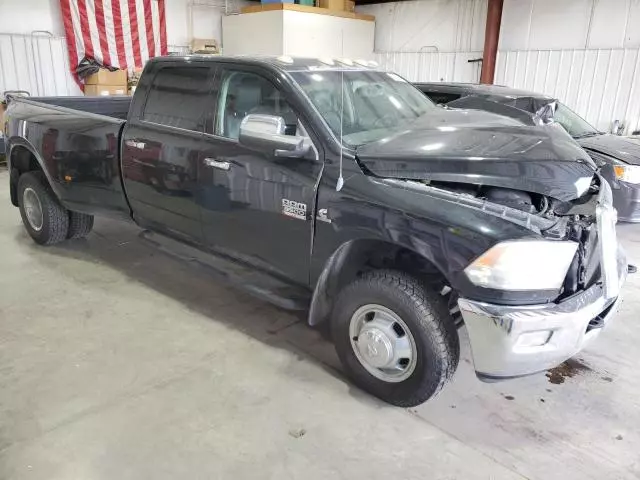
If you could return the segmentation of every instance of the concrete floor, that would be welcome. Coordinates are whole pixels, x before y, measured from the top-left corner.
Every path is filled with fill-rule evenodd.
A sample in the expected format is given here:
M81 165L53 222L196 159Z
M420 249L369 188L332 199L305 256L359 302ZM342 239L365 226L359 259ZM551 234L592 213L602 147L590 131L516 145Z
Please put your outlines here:
M474 378L467 343L455 380L435 400L411 410L390 407L351 386L341 373L332 347L295 316L229 288L191 266L149 248L139 240L137 227L100 220L88 239L47 248L37 247L23 230L18 210L8 204L8 175L3 170L0 181L0 479L55 479L298 478L502 479L607 479L640 478L640 328L638 322L640 275L631 278L625 289L626 299L616 323L575 364L554 376L555 385L543 374L499 384L482 384ZM619 231L632 260L640 264L640 226L621 226Z

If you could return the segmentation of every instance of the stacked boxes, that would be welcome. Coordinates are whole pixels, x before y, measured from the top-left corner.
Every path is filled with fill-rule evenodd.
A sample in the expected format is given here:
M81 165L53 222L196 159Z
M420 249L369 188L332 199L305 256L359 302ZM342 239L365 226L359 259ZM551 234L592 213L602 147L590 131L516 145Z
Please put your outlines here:
M98 72L89 76L85 80L85 96L92 96L115 95L125 95L128 93L127 78L127 72L124 70L117 70L112 72L106 69L100 69Z
M325 8L330 10L345 11L354 13L355 9L355 2L352 0L318 0L317 5L321 8Z

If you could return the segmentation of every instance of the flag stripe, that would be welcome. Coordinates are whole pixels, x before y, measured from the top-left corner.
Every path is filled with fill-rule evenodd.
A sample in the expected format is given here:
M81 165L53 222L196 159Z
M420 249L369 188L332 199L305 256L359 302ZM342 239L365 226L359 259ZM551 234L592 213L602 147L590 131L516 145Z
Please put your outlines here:
M76 40L71 13L70 0L61 0L61 9L68 52L69 52L69 67L72 73L73 78L79 86L81 85L78 77L76 73L76 69L78 61L78 53L76 44Z
M129 20L129 13L128 0L120 0L120 5L122 17L121 21L122 25L124 49L126 58L126 63L127 67L133 68L135 61L133 50L131 31L131 26Z
M136 0L128 0L129 16L130 34L134 57L134 66L136 67L141 66L140 37L139 39L138 21L136 7Z
M155 1L151 3L152 9L153 34L155 47L155 55L162 55L161 45L160 44L160 20L158 6L158 2Z
M145 21L146 33L146 38L148 54L150 57L157 55L155 48L153 26L151 0L143 0L143 8Z
M140 58L149 58L149 54L148 47L146 39L146 24L143 0L136 0L135 5L137 14L136 16L138 20L138 34L140 49ZM136 67L142 67L142 62L141 60L140 65L136 65Z
M94 0L85 0L86 9L87 13L87 20L89 29L89 33L91 40L92 47L94 51L94 57L98 62L103 63L103 57L96 14Z
M122 19L123 19L121 11L120 0L112 0L113 19L114 29L114 34L119 65L123 69L127 67L127 58L125 49L123 29L122 26Z
M165 4L165 0L158 0L159 11L160 23L160 28L161 50L161 55L168 55L167 40L166 27Z
M102 54L102 60L105 65L112 65L106 33L105 20L105 15L103 3L103 0L94 0L94 3L96 15L96 22L98 31L100 46Z
M105 34L107 41L110 60L110 65L111 65L120 69L122 64L118 56L118 52L115 34L114 12L111 0L102 0L105 22Z
M94 58L94 51L89 29L88 19L87 17L86 0L77 0L79 20L80 20L80 26L81 36L83 40L85 56Z
M70 67L74 75L79 62L86 57L92 58L108 67L115 67L123 69L141 68L149 58L158 55L167 55L165 0L60 0L66 39Z

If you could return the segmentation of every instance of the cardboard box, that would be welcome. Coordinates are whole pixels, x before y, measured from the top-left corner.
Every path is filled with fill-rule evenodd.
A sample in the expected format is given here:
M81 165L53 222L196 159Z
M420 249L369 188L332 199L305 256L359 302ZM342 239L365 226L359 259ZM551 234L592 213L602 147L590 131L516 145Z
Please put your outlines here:
M213 39L204 39L194 38L191 43L191 51L194 53L215 54L219 53L219 49L218 45L217 40Z
M123 85L85 85L85 96L98 96L121 95L126 95L128 91L126 83Z
M127 86L127 71L123 70L118 70L111 72L106 69L100 69L98 72L89 76L85 80L85 85L120 85Z
M321 8L325 8L331 10L345 11L345 0L318 0L318 6Z
M353 0L345 0L344 5L345 3L344 7L345 11L350 12L355 12L355 1Z

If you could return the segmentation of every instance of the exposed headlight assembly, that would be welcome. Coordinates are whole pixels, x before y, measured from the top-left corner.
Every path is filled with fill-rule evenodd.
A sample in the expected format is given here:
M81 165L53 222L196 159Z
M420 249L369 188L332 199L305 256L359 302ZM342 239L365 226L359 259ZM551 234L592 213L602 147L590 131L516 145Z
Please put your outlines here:
M577 242L567 241L529 240L503 241L488 250L474 261L465 269L465 273L471 282L478 286L495 289L516 291L531 290L556 290L562 286L569 267L575 255L578 246Z

